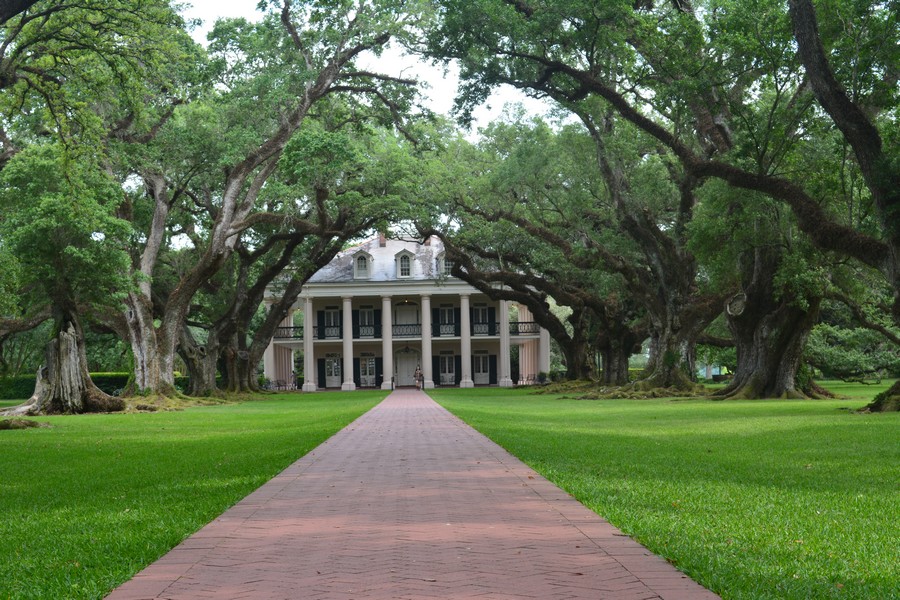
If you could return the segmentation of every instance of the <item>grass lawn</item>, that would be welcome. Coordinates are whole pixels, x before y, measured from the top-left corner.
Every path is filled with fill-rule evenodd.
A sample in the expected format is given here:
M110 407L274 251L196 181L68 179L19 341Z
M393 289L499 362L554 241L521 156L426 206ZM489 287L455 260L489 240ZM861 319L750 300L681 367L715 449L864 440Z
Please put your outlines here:
M860 396L851 400L805 401L609 400L581 401L504 389L438 390L431 394L439 402L605 518L726 599L887 599L900 597L900 414L862 415L844 409L862 407L874 396L873 386L825 385L840 393Z
M100 598L378 402L385 393L368 392L277 395L256 401L162 413L44 417L37 420L51 423L53 427L0 432L0 598Z

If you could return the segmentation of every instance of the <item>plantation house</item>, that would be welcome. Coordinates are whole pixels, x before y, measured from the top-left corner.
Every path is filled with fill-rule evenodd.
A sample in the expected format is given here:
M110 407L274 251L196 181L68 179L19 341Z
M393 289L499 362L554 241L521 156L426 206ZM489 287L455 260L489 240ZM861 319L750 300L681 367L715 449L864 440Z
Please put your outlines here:
M435 237L422 243L388 239L381 235L344 251L311 278L264 354L264 375L279 386L294 387L294 352L302 348L304 359L303 391L326 389L388 388L415 385L414 373L420 366L426 388L441 386L472 387L478 385L513 386L511 347L518 347L518 382L532 381L538 373L549 371L549 333L537 325L525 307L515 306L517 318L511 321L511 302L493 301L473 287L448 275L452 265L445 259L442 243ZM294 327L294 314L299 309L303 314L303 327Z

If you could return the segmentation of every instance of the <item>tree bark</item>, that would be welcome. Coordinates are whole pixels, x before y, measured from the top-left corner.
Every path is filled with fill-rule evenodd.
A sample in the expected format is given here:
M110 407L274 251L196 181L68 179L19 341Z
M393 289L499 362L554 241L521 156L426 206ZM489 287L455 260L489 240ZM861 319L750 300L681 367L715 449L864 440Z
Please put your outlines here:
M807 298L805 308L797 299L785 292L778 295L773 281L780 257L776 250L760 248L754 251L751 277L743 292L731 298L726 304L726 320L735 340L737 356L737 366L731 383L715 396L723 398L807 398L807 394L797 386L797 375L801 365L805 343L818 318L821 298Z
M635 342L626 339L616 337L607 339L599 349L601 358L602 370L600 382L606 386L621 386L629 384L629 360L634 351Z
M892 387L876 396L872 403L871 403L862 410L870 412L895 412L900 411L900 381L896 381Z
M219 391L216 379L217 373L219 350L218 342L215 336L210 334L205 345L198 343L189 329L186 325L182 330L178 348L178 352L187 367L189 380L188 396L205 397L216 395Z
M57 316L57 333L47 344L44 366L39 369L34 393L30 399L21 405L2 411L1 415L78 414L88 412L109 412L123 410L124 402L120 399L107 395L94 385L88 372L83 333L77 318L71 314Z

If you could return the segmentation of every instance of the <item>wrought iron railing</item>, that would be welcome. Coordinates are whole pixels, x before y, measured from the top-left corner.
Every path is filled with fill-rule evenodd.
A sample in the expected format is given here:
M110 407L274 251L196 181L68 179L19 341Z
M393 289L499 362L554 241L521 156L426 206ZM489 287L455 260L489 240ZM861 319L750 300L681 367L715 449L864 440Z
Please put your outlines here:
M527 321L523 322L509 322L509 330L511 335L536 335L540 333L540 326L537 322ZM423 334L421 324L404 324L392 326L393 336L398 338L419 337ZM481 336L491 336L498 335L501 327L501 323L473 323L471 327L472 335ZM433 332L434 337L459 337L458 323L442 323L434 325ZM275 339L303 339L303 327L277 327L274 335ZM377 325L360 325L354 333L354 339L365 338L381 338L381 327ZM340 339L342 335L342 326L326 326L323 338L319 338L319 327L313 327L313 339Z
M289 339L303 338L303 327L277 327L274 336L277 339Z
M540 333L540 325L535 322L510 322L510 335L531 335Z
M397 338L412 337L420 337L422 332L421 324L401 324L399 325L393 325L392 328L393 337Z
M441 323L437 325L435 333L437 337L449 337L458 336L459 334L456 323Z

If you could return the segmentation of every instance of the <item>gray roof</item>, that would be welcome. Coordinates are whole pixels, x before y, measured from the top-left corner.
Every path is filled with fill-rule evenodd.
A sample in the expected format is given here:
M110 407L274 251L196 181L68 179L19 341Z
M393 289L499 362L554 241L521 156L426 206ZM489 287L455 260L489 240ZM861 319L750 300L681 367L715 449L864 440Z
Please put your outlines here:
M443 245L439 238L431 237L429 245L409 241L386 239L384 248L380 246L378 236L340 252L331 262L310 278L309 283L345 283L370 281L375 282L398 281L420 281L438 279L436 260L444 250ZM372 257L368 278L354 279L353 263L356 257L361 251ZM395 259L403 252L409 253L413 258L410 277L398 278Z

